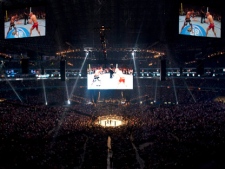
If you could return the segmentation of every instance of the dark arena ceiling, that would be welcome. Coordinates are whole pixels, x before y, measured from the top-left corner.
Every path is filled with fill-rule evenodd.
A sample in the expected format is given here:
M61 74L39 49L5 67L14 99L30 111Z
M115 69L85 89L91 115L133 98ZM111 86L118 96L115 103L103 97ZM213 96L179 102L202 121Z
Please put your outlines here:
M1 28L0 52L5 53L20 53L29 50L39 52L46 55L54 55L59 51L66 50L70 48L82 51L87 48L91 48L96 50L101 49L100 35L99 32L102 25L108 29L105 31L106 47L107 51L113 50L138 48L142 50L156 50L162 52L176 60L180 63L192 60L201 51L204 58L213 53L224 50L224 31L221 32L222 38L208 38L190 37L178 35L178 23L179 7L182 2L189 2L186 0L174 0L173 2L165 0L34 0L1 0L1 16L4 16L4 9L18 6L23 7L35 4L35 5L42 4L46 5L46 36L33 38L22 39L4 40L4 30ZM206 0L205 4L220 8L223 5L221 1L212 1ZM223 29L224 16L222 11L222 20L221 24ZM3 21L3 17L0 19Z

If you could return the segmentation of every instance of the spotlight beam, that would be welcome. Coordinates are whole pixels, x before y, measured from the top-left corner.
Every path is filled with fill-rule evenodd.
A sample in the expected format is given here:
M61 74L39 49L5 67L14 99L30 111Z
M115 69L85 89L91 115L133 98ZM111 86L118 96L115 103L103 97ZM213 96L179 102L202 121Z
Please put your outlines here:
M196 99L194 97L192 93L188 87L188 86L185 80L183 80L185 84L185 86L186 86L188 91L192 97L192 98L196 104Z
M68 89L67 81L65 81L65 85L67 97L67 103L70 103L70 98L69 94Z
M158 80L156 79L155 87L155 91L154 102L158 101L156 100L157 98L157 94L158 84Z
M77 85L79 78L79 76L78 76L74 84L71 92L69 96L69 100L73 95L73 93ZM79 74L81 72L85 63L88 56L88 52L86 52L86 55L81 67L79 71Z
M48 104L47 99L45 85L43 78L42 80L42 84L44 96L45 100L45 101L46 106Z
M9 81L6 79L7 82L10 86L20 101L23 102L18 93L17 93L15 89L10 82L11 81Z
M178 104L178 101L176 89L174 81L174 78L172 76L172 80L174 92L176 101L176 104Z
M133 61L134 67L135 70L137 74L136 75L138 78L138 74L139 70L137 70L137 67L135 57L135 52L132 52ZM139 100L140 102L140 97L141 95L139 87L139 82L137 77L136 79L137 86L138 90L138 92L139 98L138 96Z

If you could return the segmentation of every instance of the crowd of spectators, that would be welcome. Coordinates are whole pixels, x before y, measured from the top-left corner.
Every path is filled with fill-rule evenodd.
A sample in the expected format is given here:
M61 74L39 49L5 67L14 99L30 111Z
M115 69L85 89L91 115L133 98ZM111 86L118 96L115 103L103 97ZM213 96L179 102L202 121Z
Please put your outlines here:
M112 156L111 161L113 168L117 169L138 168L151 168L156 169L165 168L225 168L223 157L219 155L224 151L225 145L224 138L225 127L223 122L225 118L225 107L223 102L213 102L213 98L224 93L222 88L223 84L215 83L215 79L210 80L200 79L177 79L164 81L150 80L142 80L138 82L141 87L136 86L132 92L124 91L102 91L98 101L106 100L95 104L89 104L92 93L87 91L83 81L78 82L74 88L75 81L70 80L67 83L69 91L73 89L73 94L70 100L76 100L70 105L66 105L65 101L67 98L65 83L59 80L46 80L4 81L0 83L1 93L0 112L0 168L4 169L13 168L44 168L48 169L77 168L107 168L107 139L109 135L112 140ZM111 114L121 116L129 123L123 126L110 128L100 127L94 123L99 116ZM130 98L130 104L121 104L120 100L125 97ZM179 100L179 104L166 105L161 103L170 102L176 103L175 94ZM161 104L150 104L154 99L159 100ZM49 105L45 105L45 94L48 101ZM174 92L173 84L176 84L176 95ZM44 95L43 84L45 84L45 93ZM155 89L156 84L159 86ZM145 97L146 93L149 97Z

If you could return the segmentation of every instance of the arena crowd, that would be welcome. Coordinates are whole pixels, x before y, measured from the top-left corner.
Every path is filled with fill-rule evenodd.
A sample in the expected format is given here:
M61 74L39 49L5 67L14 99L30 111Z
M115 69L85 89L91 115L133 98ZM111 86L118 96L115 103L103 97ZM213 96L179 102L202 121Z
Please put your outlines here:
M101 92L100 102L92 102L90 94L84 86L84 82L80 81L74 90L71 99L71 105L66 105L67 96L65 90L65 82L54 80L45 80L46 96L49 104L45 106L45 96L42 85L42 81L33 80L4 82L0 83L1 88L0 117L0 169L32 168L51 169L70 169L78 168L85 169L93 168L100 169L107 168L107 137L111 136L111 146L112 156L110 160L111 167L115 169L134 169L138 168L165 169L191 169L219 169L225 168L225 163L222 155L225 149L225 126L224 122L225 116L225 106L222 101L216 102L213 100L216 96L224 94L221 83L215 83L215 80L195 79L175 79L176 89L176 94L174 94L173 82L169 80L163 82L157 81L158 89L154 88L156 80L141 80L142 89L135 88L131 93L124 91L110 92ZM94 122L99 116L111 114L121 116L128 121L127 125L109 128L96 125ZM125 97L129 98L126 104L121 104L120 100ZM75 81L68 81L69 90L70 92ZM13 91L10 87L15 87ZM166 102L172 104L163 104ZM178 99L179 103L175 103Z

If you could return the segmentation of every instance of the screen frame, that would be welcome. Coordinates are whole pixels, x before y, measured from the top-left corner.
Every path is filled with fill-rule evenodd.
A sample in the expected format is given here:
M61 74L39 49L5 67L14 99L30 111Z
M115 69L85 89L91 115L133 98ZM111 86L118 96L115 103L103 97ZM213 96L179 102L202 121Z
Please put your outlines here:
M133 64L119 63L120 62L116 63L106 63L108 64L100 63L88 63L86 68L87 70L87 90L133 90L134 86L134 69ZM99 68L102 68L102 71L100 71L98 78L95 77L97 77L95 73L96 69L97 71L101 70ZM110 69L111 67L113 72L112 77L111 78ZM92 71L91 73L90 71L90 67ZM121 70L124 69L123 71Z
M2 39L7 40L24 39L40 38L48 36L47 35L47 22L48 18L47 7L48 6L47 2L35 2L33 3L19 4L11 6L6 6L3 2L2 9L2 14L3 14L1 18L2 22L2 29L3 27L2 34ZM28 9L29 7L36 8L42 8L44 9L45 17L44 21L45 23L44 30L44 34L40 36L35 36L12 38L6 38L6 33L7 33L5 29L5 21L6 11L24 10L27 6ZM28 32L29 32L31 27L33 24L29 24L28 28ZM32 32L32 35L35 31L36 32L35 28ZM24 22L24 18L23 19L22 17L21 22ZM20 24L25 26L24 23L22 23Z
M190 3L187 1L183 1L185 2L179 2L178 13L178 35L182 36L191 37L197 37L211 39L222 39L223 37L223 28L222 30L223 22L223 18L224 18L223 14L223 10L221 10L221 6L217 4L217 3L213 5L213 4L205 2L203 3ZM180 18L183 16L185 17L185 12L182 16L181 14L182 10L181 9L181 3L183 6L183 11L184 9L184 8L193 9L196 15L204 5L205 9L205 12L207 12L207 7L209 8L208 12L211 12L212 15L213 12L220 16L220 21L218 21L215 19L214 18L214 22L219 22L220 25L219 26L215 24L216 25L215 27L217 31L216 34L217 36L214 35L212 30L211 28L208 32L208 34L206 37L206 30L209 25L206 23L201 23L201 17L198 15L196 18L196 22L195 20L190 22L193 24L193 33L188 30L187 32L187 28L182 30L181 29L184 23L184 18L181 23ZM200 35L196 35L196 32L200 32ZM187 27L189 27L189 24L187 24ZM203 32L203 35L201 35L201 32ZM218 29L220 30L218 33ZM206 17L205 20L207 19Z

